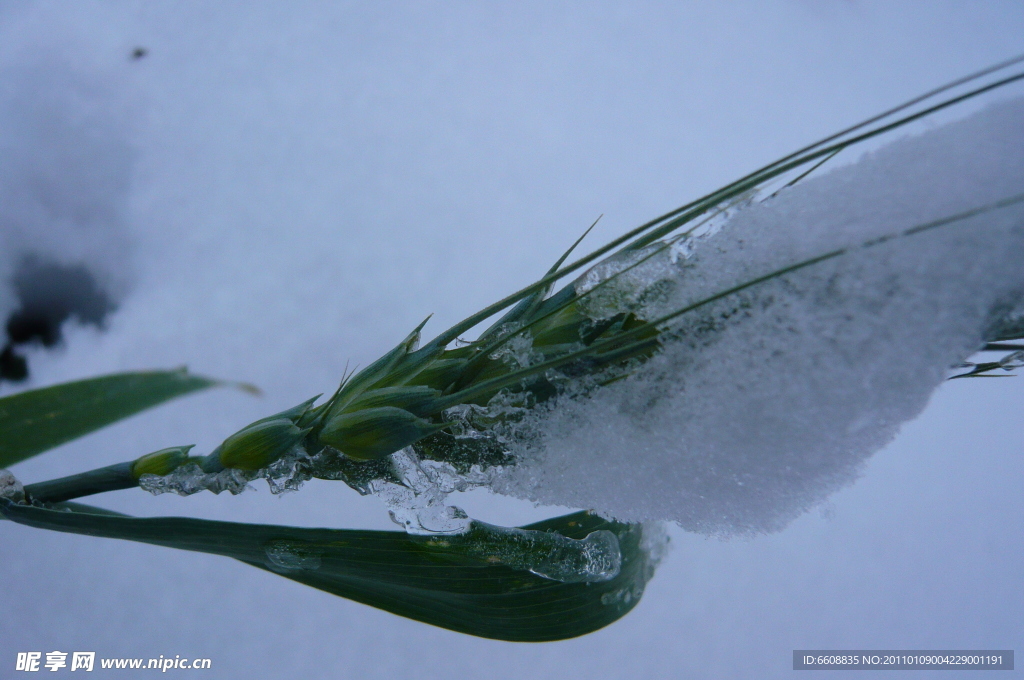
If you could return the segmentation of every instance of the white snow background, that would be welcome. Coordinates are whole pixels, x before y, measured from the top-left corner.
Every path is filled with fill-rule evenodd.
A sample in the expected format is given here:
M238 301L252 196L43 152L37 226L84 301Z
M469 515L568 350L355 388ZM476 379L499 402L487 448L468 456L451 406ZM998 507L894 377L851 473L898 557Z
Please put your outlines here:
M606 215L587 241L592 247L803 145L946 81L1024 51L1024 10L1017 3L809 3L702 5L406 4L0 3L0 276L6 280L25 252L86 264L120 301L104 330L67 324L63 348L29 351L30 387L120 370L189 366L194 372L257 383L264 398L222 389L183 399L14 467L26 484L125 460L164 446L193 443L206 452L245 423L335 387L347 364L366 366L432 311L429 335L538 277L599 213ZM223 558L0 524L0 676L12 675L17 651L96 651L100 657L210 657L213 677L672 678L790 677L793 648L1022 649L1024 597L1022 378L948 382L892 443L871 458L860 479L778 533L727 542L672 529L673 548L636 609L616 624L575 641L530 645L486 641L426 626L329 595ZM360 497L339 483L316 482L276 499L263 487L240 496L157 497L130 490L94 499L100 505L140 515L179 515L310 526L395 529L378 500ZM509 526L565 512L476 491L455 500L475 517ZM0 317L16 303L0 281Z

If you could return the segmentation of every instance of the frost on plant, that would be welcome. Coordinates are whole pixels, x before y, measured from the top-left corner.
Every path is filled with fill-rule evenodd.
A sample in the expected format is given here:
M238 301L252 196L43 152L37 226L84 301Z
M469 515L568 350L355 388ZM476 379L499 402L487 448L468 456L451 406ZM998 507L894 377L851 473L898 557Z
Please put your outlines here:
M1024 210L1019 203L969 214L1019 194L1024 186L1024 102L1014 100L929 133L902 140L821 177L809 179L766 200L742 202L723 224L610 257L579 277L573 285L586 320L580 330L628 314L649 322L792 264L843 248L843 256L783 275L704 305L660 325L660 351L646 359L582 373L552 370L543 374L554 393L541 400L535 390L502 390L483 405L469 404L448 410L449 431L420 440L379 468L391 477L362 486L384 496L393 515L411 531L462 531L470 519L442 502L449 492L477 485L543 503L589 508L623 521L671 520L694 532L722 535L775 531L857 477L866 459L922 410L934 388L987 341L1011 335L1020 324L1024 281ZM502 345L492 357L522 368L542 363L544 346L525 333ZM892 236L962 214L955 222L898 239ZM1018 365L1019 354L1001 358L1004 369ZM461 455L461 471L450 464Z
M471 557L566 583L597 583L616 578L623 559L616 534L597 530L581 538L493 526L472 518L449 499L452 494L480 487L540 503L581 508L624 522L674 521L689 531L722 536L775 531L857 477L866 460L924 407L931 393L957 366L969 369L962 377L1009 371L1024 364L1021 346L1004 343L1024 337L1024 100L1014 100L929 132L902 139L855 161L772 192L762 179L705 199L692 214L670 213L587 258L590 268L560 269L567 254L538 282L420 345L421 324L389 353L343 380L336 392L316 406L317 398L253 423L231 436L206 457L189 457L188 447L158 451L128 465L139 486L154 493L241 492L255 479L266 479L274 493L296 489L309 478L340 480L363 495L377 496L406 533ZM265 564L282 573L317 569L317 551L294 544L268 543ZM635 582L629 588L604 595L603 601L628 607L643 587ZM665 545L648 524L644 546L652 569ZM996 361L965 365L967 358L986 346L1006 353ZM485 323L492 324L471 341L462 337ZM116 489L136 483L118 476ZM556 291L570 270L575 278Z
M985 342L1020 337L1024 262L1024 102L1016 100L988 108L970 118L891 144L856 161L767 196L745 191L683 229L616 251L553 295L549 288L523 300L470 346L448 350L445 343L418 349L419 329L390 354L351 379L325 405L296 407L282 427L305 436L306 457L284 458L265 469L144 482L150 490L239 489L256 476L292 488L309 476L342 480L361 493L380 496L396 522L413 534L467 534L475 523L446 497L477 486L541 503L586 508L623 521L670 520L693 532L722 535L775 531L856 477L868 457L922 410L933 390ZM1019 353L993 363L994 370L1019 366Z
M467 555L483 559L488 563L529 571L545 578L565 583L594 583L612 580L619 574L622 559L618 537L612 531L602 530L594 531L583 539L572 539L556 533L499 527L476 521L468 522L465 532L452 537L438 537L431 539L431 544L455 549Z
M314 571L320 568L322 560L320 553L316 548L300 541L288 540L276 540L268 543L265 548L267 565L273 569L281 571L292 571L301 570Z
M23 485L6 469L0 469L0 498L4 498L19 504L24 501L25 497Z
M266 467L255 470L228 468L215 472L205 472L198 462L189 462L178 467L165 475L143 474L139 480L139 487L153 494L172 493L187 496L204 491L210 491L216 494L226 491L236 495L250 488L249 483L260 478L265 479L272 493L277 494L298 490L304 482L311 478L309 471L311 457L300 447L296 447Z

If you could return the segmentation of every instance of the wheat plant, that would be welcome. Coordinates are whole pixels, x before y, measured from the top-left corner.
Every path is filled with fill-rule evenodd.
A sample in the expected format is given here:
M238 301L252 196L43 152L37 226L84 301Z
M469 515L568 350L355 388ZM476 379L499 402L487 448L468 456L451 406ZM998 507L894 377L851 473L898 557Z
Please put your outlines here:
M557 640L585 634L617 620L636 605L661 556L666 540L656 525L614 521L586 510L513 530L476 521L444 500L450 492L492 483L495 472L517 465L511 446L517 421L567 395L584 399L634 375L707 308L775 280L898 240L958 227L968 220L1024 203L1024 191L904 229L801 259L668 309L663 281L642 274L656 262L685 259L693 248L745 205L772 198L801 182L842 151L1024 78L1019 56L939 88L802 149L637 228L578 259L570 260L582 237L536 282L472 315L421 345L425 320L380 360L343 378L336 391L249 424L206 454L193 455L191 446L171 446L130 461L62 478L23 485L5 470L0 475L0 512L8 520L39 528L141 542L226 556L326 591L431 624L474 635L516 641ZM380 495L404 532L282 527L179 518L134 518L79 503L78 498L137 486L153 493L240 492L260 477L276 492L295 490L311 478L340 480L359 493ZM182 370L112 375L19 393L0 399L0 467L7 467L169 399L223 384ZM1019 367L1024 357L1022 318L1009 313L989 329L983 349L1002 353L998 360L966 365L955 377L987 377Z

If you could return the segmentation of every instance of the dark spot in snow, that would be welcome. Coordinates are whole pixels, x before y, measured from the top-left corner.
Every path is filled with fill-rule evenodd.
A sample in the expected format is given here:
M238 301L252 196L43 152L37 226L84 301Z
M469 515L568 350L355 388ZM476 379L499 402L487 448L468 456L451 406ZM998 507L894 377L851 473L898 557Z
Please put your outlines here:
M0 378L18 382L28 377L27 361L15 351L16 346L37 342L48 348L58 345L62 338L62 324L73 316L78 322L102 328L107 315L116 307L84 265L64 265L29 256L23 262L13 277L12 286L21 305L7 318L6 327L8 341L0 353Z

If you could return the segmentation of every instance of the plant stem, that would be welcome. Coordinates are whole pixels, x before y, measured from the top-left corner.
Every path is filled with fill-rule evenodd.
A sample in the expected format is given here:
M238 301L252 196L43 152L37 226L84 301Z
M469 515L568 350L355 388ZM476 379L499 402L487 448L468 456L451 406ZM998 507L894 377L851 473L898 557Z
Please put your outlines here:
M137 487L139 482L132 474L132 462L125 462L61 478L24 486L27 500L48 503L60 502L104 492Z

